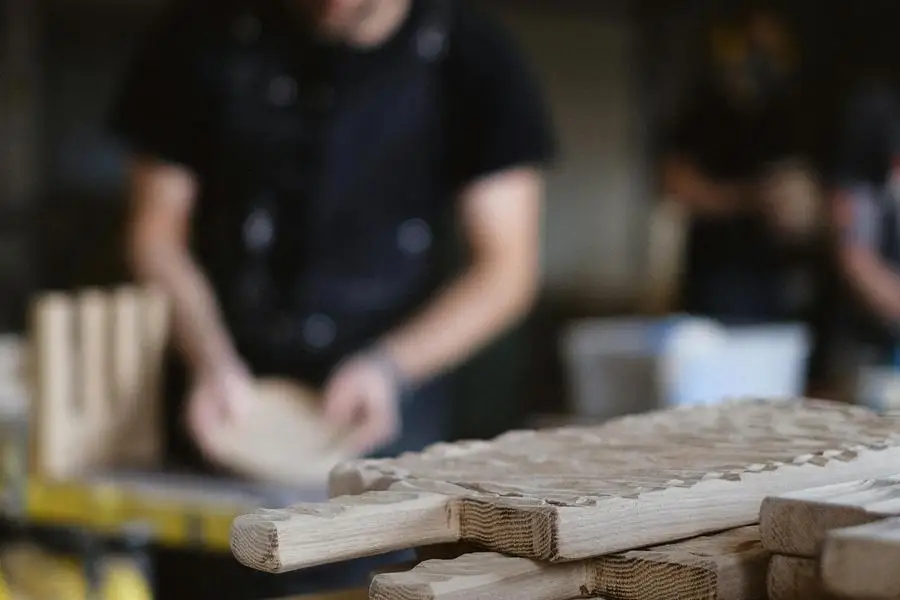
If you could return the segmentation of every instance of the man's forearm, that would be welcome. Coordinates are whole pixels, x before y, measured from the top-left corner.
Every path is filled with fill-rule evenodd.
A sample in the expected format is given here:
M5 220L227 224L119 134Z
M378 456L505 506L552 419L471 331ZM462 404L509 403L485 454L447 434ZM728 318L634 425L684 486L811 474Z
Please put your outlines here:
M753 182L735 181L720 181L711 177L683 158L673 157L664 161L663 172L663 186L665 193L694 211L707 215L730 214L755 209L756 186Z
M232 344L220 318L217 304L208 281L190 254L188 243L190 222L197 189L196 177L190 170L180 166L143 157L135 157L132 166L130 180L133 213L129 231L129 255L136 278L160 289L169 297L172 307L173 337L194 372L213 370L232 364L237 360Z
M142 280L163 290L168 296L172 305L173 333L176 343L194 372L215 370L238 363L238 359L229 336L222 322L218 306L208 281L187 251L176 248L142 248L135 253L135 270Z
M895 272L872 253L866 250L855 248L847 248L842 251L842 262L845 272L854 286L869 306L882 319L891 323L900 324L900 274Z
M472 355L526 315L532 304L537 288L537 277L522 271L516 272L487 265L475 265L464 272L437 296L418 314L383 340L383 347L390 355L404 375L412 381L422 381L451 369Z

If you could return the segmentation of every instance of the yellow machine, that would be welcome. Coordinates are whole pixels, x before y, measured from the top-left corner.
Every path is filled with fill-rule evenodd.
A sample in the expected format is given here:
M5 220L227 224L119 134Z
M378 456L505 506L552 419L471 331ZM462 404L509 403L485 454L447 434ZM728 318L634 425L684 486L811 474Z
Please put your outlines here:
M2 554L4 577L2 596L19 600L153 600L152 588L139 566L126 558L116 558L104 559L95 577L88 574L86 561L70 557L55 555L32 545L20 545L8 549Z
M252 490L233 490L214 481L175 477L157 472L159 442L160 367L166 332L166 310L156 293L128 287L108 290L82 290L72 294L51 294L36 298L28 338L4 339L0 345L0 519L24 532L22 540L0 539L0 600L153 600L148 572L132 557L142 551L119 553L107 546L135 537L149 543L216 552L229 552L230 524L236 516L276 501ZM64 550L30 538L33 529L73 533L97 541L90 555L77 548Z
M160 472L162 360L168 333L168 312L163 299L154 291L131 287L46 294L35 298L27 339L0 340L0 519L26 532L20 542L0 538L0 600L153 600L148 570L141 565L142 543L220 553L230 552L230 526L235 517L261 507L278 507L297 502L324 500L325 489L302 492L265 487L232 485L214 479L181 477ZM28 532L35 528L70 533L91 539L91 553L34 541ZM116 547L123 541L138 540L138 547L121 553Z

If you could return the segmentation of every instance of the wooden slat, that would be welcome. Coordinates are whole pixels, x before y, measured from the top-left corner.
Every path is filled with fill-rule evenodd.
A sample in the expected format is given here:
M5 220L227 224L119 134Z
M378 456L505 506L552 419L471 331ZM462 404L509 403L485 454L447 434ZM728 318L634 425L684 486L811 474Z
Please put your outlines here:
M823 581L826 588L837 595L850 598L866 598L870 600L895 600L900 597L900 519L894 518L829 532L821 560Z
M33 356L31 361L34 375L34 406L32 444L32 469L52 477L60 476L68 472L73 459L68 448L68 439L72 422L76 417L73 411L73 391L75 387L75 365L72 359L74 348L74 313L67 297L60 294L51 294L38 299L35 306L32 327Z
M803 490L767 498L762 503L760 513L760 527L764 548L776 554L817 558L829 530L859 525L891 516L900 516L900 475L883 478L854 481Z
M144 289L140 295L140 305L141 321L139 349L143 368L140 372L140 391L136 416L133 422L138 425L136 432L132 427L132 434L136 437L133 443L134 461L142 464L151 464L156 461L162 449L161 443L162 419L162 399L165 395L164 380L164 360L170 332L170 308L165 296L160 291Z
M893 474L900 463L900 436L894 420L885 419L868 410L839 403L776 401L736 401L714 406L675 409L617 419L595 427L513 432L492 441L444 444L393 459L346 462L331 473L332 494L355 495L370 490L413 491L448 495L446 539L434 540L432 528L418 532L412 522L401 533L391 530L393 521L362 523L357 513L342 513L346 500L238 518L234 527L234 554L244 564L260 570L286 571L378 553L386 545L415 547L437 542L469 541L503 554L548 561L575 560L651 546L758 523L760 504L766 496L815 486ZM315 542L337 535L343 541L325 548ZM380 546L369 543L373 531L378 533Z
M116 291L112 296L111 311L112 326L110 359L111 363L111 393L116 399L112 409L118 418L127 419L138 410L139 398L143 387L141 377L143 358L140 344L134 342L140 338L141 320L142 316L140 308L141 297L137 290L130 288L124 288Z
M80 432L80 447L71 447L68 451L83 453L85 463L103 462L107 449L107 441L103 434L108 428L113 419L111 412L113 408L109 393L110 374L108 318L110 314L106 297L101 291L91 290L80 293L75 299L75 309L77 321L77 341L75 361L79 376L74 409L82 426Z
M466 554L455 559L426 561L411 571L377 576L373 582L371 596L375 600L565 600L585 596L606 598L612 600L766 600L766 577L769 555L762 548L757 527L749 527L664 546L570 563L546 563L492 553Z

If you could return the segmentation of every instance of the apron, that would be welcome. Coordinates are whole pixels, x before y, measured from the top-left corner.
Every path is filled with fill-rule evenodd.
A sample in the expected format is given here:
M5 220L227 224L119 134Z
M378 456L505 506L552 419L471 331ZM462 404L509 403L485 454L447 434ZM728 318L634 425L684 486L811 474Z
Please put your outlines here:
M447 168L443 70L449 23L449 1L421 0L414 2L409 22L386 50L392 58L366 69L367 56L341 56L342 50L317 46L284 25L290 20L262 12L276 10L274 3L251 3L234 17L233 37L211 51L208 86L219 98L217 153L207 171L192 228L193 255L207 274L240 354L257 376L286 376L320 386L338 361L364 347L409 316L433 294L443 279L437 256L451 193ZM411 392L415 397L405 403L404 437L393 450L416 450L443 437L438 421L445 421L445 386L438 380ZM169 445L179 462L197 463L198 457L180 423L186 376L177 355L169 360Z

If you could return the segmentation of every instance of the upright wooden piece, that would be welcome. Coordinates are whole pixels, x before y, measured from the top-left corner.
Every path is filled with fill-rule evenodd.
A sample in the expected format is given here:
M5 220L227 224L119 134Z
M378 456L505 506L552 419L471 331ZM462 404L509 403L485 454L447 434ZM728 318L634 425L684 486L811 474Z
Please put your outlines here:
M766 600L766 575L769 556L761 547L757 527L749 527L669 545L569 563L547 563L489 553L472 553L450 560L433 560L422 563L411 571L377 576L372 584L371 597L375 600L564 600L585 596L606 598L610 600Z
M238 517L233 527L233 553L243 564L265 571L280 572L401 548L463 540L483 545L486 549L510 555L549 561L575 560L659 544L757 523L761 501L767 496L814 486L892 474L900 463L896 422L858 407L818 401L739 401L713 406L675 409L617 419L596 427L514 432L492 441L437 445L422 453L386 460L355 461L332 471L332 494L348 494L329 503ZM367 490L388 490L426 494L431 511L447 515L440 528L432 517L422 523L414 503L398 501L386 519L384 501L376 491L362 500L354 496ZM359 504L367 501L376 511Z
M850 598L866 598L870 600L895 600L900 597L900 518L883 520L860 526L832 531L828 535L825 543L821 561L822 580L826 588L837 595Z
M56 293L39 296L33 308L31 369L33 373L32 469L41 475L53 478L68 478L99 469L121 466L150 466L156 461L159 448L159 398L161 393L162 363L168 332L167 302L156 292L136 288L123 288L114 291L86 290L74 295Z
M784 555L814 558L818 557L827 534L830 530L863 524L891 516L900 516L900 474L883 478L853 481L797 491L767 498L762 503L760 513L760 528L764 547L771 552Z

